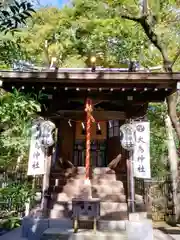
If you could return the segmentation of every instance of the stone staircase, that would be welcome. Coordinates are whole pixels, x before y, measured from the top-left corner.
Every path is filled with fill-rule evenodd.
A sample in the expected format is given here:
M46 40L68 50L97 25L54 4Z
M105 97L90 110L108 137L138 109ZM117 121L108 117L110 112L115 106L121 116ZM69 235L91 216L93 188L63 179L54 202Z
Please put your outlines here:
M48 204L49 214L48 218L44 219L32 218L31 217L23 220L24 236L29 239L38 240L45 240L49 239L53 240L62 239L66 240L79 239L87 240L90 239L106 239L123 240L127 239L127 223L128 215L126 199L126 186L127 178L122 174L118 174L108 168L95 168L91 174L91 184L92 198L100 198L100 218L97 224L97 230L96 234L92 231L93 227L92 221L87 220L79 222L79 231L75 234L73 233L72 208L72 198L82 196L84 188L85 171L85 167L79 167L77 168L64 170L60 169L57 169L51 172L50 181L50 187L49 191L51 194L51 199ZM141 205L142 202L142 196L138 195L137 199ZM35 238L34 227L32 226L36 226L36 236Z
M92 198L99 198L101 202L100 205L100 210L101 220L112 220L116 221L123 220L127 219L127 207L125 191L123 182L117 179L116 173L108 168L95 168L91 174L92 194ZM50 218L70 218L72 213L72 198L81 196L83 191L85 175L85 167L79 167L75 169L61 170L55 171L51 173L50 184L50 190L52 199L49 205L50 213Z

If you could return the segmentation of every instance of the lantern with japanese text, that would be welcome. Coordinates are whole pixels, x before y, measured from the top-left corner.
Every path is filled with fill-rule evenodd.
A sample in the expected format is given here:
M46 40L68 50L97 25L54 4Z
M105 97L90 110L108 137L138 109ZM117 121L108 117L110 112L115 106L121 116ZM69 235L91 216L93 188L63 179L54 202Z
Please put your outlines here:
M135 130L134 125L130 124L125 124L120 127L120 134L121 144L123 148L129 151L132 151L134 149L135 143L135 138L136 140L135 135L136 137L135 132Z
M50 121L43 121L40 125L40 139L42 146L46 147L44 148L51 147L54 143L54 136L55 124Z

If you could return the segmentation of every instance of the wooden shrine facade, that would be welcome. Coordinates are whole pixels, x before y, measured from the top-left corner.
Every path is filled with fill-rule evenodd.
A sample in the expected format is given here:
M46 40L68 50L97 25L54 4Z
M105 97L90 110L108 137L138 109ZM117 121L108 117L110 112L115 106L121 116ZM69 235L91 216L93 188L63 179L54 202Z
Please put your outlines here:
M45 107L48 117L57 118L61 116L79 119L82 120L84 115L84 110L85 98L90 97L93 101L95 118L102 120L107 118L111 120L114 118L124 119L134 117L140 113L140 109L149 102L158 102L163 101L167 95L176 90L177 83L180 78L180 73L166 74L168 73L126 73L110 71L99 71L94 72L88 71L67 71L66 72L62 71L54 72L0 72L0 78L3 83L3 88L11 92L14 87L25 92L39 93L39 91L46 94L46 98L43 98L43 103ZM42 114L46 114L44 110Z
M96 122L92 125L90 153L91 157L92 180L94 196L100 198L102 202L102 211L106 217L117 219L117 214L121 219L126 217L123 212L127 212L122 204L126 205L128 197L127 164L126 165L127 154L120 145L119 127L129 119L145 119L149 102L163 102L167 96L176 90L177 84L180 78L180 73L175 73L171 74L163 73L129 72L129 73L114 71L100 71L92 72L88 70L80 71L67 69L67 71L61 70L54 72L0 72L0 79L5 90L11 91L15 88L21 91L31 93L38 93L40 92L44 94L40 101L42 104L42 110L41 115L51 120L56 124L58 131L58 135L54 158L52 158L52 166L50 178L50 193L53 197L50 202L49 206L51 217L68 217L68 213L61 212L56 203L62 200L64 202L71 200L78 191L78 184L72 181L72 175L70 184L63 174L62 167L58 168L60 162L65 162L66 168L77 167L79 172L74 179L81 179L79 167L85 167L85 140L86 134L85 123L86 119L85 104L87 98L92 99L93 109L92 114ZM106 168L114 159L118 158L119 154L123 156L120 165L112 167L116 177L112 173L110 178ZM107 193L100 194L97 186L101 186L101 191L108 191L108 185L111 190L111 179L114 183L116 189L112 196ZM97 173L103 181L102 171L105 176L104 181L97 182ZM123 208L119 214L117 209ZM110 199L112 204L108 205ZM106 184L106 189L102 187Z
M107 150L107 142L114 136L118 136L118 129L126 120L145 116L149 102L157 102L164 101L166 96L176 90L177 83L180 78L180 73L166 74L168 73L123 72L113 71L100 71L92 72L88 70L66 70L68 71L46 72L18 72L6 71L0 72L0 78L3 84L5 90L11 91L15 88L25 92L39 94L40 91L43 95L40 99L42 106L42 115L49 118L57 124L61 137L63 132L72 138L72 144L67 140L69 147L64 139L61 152L65 151L69 148L73 149L68 153L64 153L65 157L69 159L76 165L82 161L79 156L79 148L84 152L85 128L84 122L86 118L86 114L84 110L85 106L85 102L87 98L91 98L93 105L93 113L96 123L92 128L92 138L94 147L92 142L92 155L94 154L93 149L97 149L101 153L102 148ZM103 150L102 154L106 160L105 163L109 163L112 157L107 151ZM99 163L99 166L103 165Z

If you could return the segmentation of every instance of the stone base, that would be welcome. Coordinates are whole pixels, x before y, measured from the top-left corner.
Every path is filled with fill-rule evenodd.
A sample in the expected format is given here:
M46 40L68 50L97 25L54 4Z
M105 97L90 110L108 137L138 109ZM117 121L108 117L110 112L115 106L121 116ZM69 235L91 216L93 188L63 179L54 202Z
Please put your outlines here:
M126 221L111 221L99 220L98 223L98 230L103 231L125 231L126 229Z
M51 228L58 228L59 230L70 229L73 227L73 221L70 219L45 219L25 217L22 222L22 237L26 237L29 240L33 239L34 240L39 238L46 229ZM122 231L126 229L126 221L122 220L123 221L116 221L102 220L98 220L97 225L97 229L100 231ZM92 230L93 228L93 222L92 220L88 220L86 221L80 221L79 224L79 228L87 229Z
M147 212L138 212L134 213L129 213L129 221L141 221L147 219Z
M72 220L68 219L45 219L37 218L25 217L22 221L22 237L24 237L28 239L29 240L39 240L44 231L48 229L49 228L59 228L59 230L67 229L71 229L73 225Z
M47 229L43 234L40 240L96 240L94 239L101 240L105 240L109 239L114 240L127 240L127 237L125 232L115 232L111 233L107 232L103 232L97 231L98 232L84 230L82 229L77 232L79 233L73 233L73 230L70 230L62 231L57 228Z
M128 240L153 240L153 228L152 221L150 220L144 220L146 219L139 221L127 221L126 224L126 230L128 238Z
M67 240L87 240L96 239L102 240L106 239L117 240L125 239L132 240L153 240L153 229L151 220L144 219L144 216L142 216L137 219L136 220L137 216L135 214L131 216L132 221L110 221L98 220L98 230L95 234L92 229L86 230L79 229L78 233L74 234L72 228L73 224L71 219L39 219L27 218L27 217L23 219L22 228L22 233L23 237L25 237L29 240Z
M31 218L25 217L22 221L22 237L28 238L28 240L39 240L40 238L40 237L47 228L49 228L49 220L47 219Z

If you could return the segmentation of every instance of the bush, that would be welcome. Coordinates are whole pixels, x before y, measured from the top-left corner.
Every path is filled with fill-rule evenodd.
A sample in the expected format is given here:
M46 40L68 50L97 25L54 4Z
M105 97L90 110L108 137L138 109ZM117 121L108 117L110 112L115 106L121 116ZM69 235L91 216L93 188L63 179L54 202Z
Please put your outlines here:
M12 229L16 227L20 226L21 220L20 220L22 215L23 215L25 208L25 203L27 203L30 199L32 200L33 199L35 195L31 185L27 182L21 183L12 182L14 183L10 183L5 187L0 189L0 205L1 203L0 210L0 215L3 220L2 227L6 229Z

